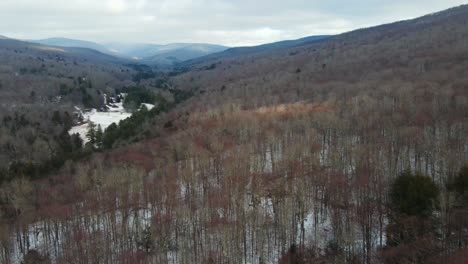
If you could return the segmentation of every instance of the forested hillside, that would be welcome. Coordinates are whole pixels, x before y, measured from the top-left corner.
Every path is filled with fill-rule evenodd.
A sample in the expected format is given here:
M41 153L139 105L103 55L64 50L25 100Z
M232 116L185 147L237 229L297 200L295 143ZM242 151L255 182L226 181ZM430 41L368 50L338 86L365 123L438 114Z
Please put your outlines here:
M133 64L129 61L106 55L94 50L79 48L62 48L31 43L10 39L0 39L0 183L21 177L32 178L44 177L62 166L68 160L81 158L87 151L79 135L69 135L68 131L74 125L81 122L78 109L87 109L94 108L104 111L109 107L105 105L105 98L113 96L125 91L130 94L137 87L148 90L150 94L158 94L166 90L164 74L155 73L150 67Z
M15 103L19 104L31 102L44 103L52 101L54 96L69 96L71 100L77 103L86 99L88 93L94 101L94 94L98 90L106 91L106 87L116 85L127 79L131 79L130 69L121 65L129 62L111 56L100 53L94 50L77 48L61 48L36 44L9 39L0 40L1 69L0 73L1 93L0 103L6 105ZM82 92L80 88L91 89L94 91Z
M151 68L126 64L134 72L133 81L148 87L158 87L166 92L169 103L163 103L149 114L144 111L116 129L120 142L82 159L69 162L49 177L36 180L18 177L3 183L0 190L0 262L5 263L125 263L444 263L465 263L468 251L468 60L468 5L416 19L355 31L297 46L233 56L208 58L187 64L168 75L157 77ZM113 73L119 76L128 72L122 69Z
M0 40L0 55L1 59L0 70L0 182L24 176L30 176L34 177L60 165L66 157L73 157L81 146L81 142L75 137L70 137L67 132L76 121L75 110L74 106L87 107L100 107L103 103L102 94L106 93L110 94L114 93L114 89L125 86L125 80L130 79L133 72L128 68L120 65L121 61L115 58L92 50L69 48L60 48L44 46L10 39Z
M325 35L321 36L312 36L295 40L289 40L255 46L247 47L238 47L232 48L205 56L198 58L188 59L176 65L178 68L189 67L194 65L203 63L209 61L232 58L238 58L242 56L246 56L256 54L256 55L274 52L296 47L303 46L329 38L330 36Z

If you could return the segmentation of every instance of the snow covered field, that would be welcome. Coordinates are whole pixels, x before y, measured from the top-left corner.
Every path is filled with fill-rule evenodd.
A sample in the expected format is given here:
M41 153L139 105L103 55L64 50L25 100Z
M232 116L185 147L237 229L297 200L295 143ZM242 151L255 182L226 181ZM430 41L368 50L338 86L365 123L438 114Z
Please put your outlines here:
M117 124L122 120L129 118L132 114L125 110L122 103L115 103L115 107L111 107L107 112L100 112L95 109L87 112L83 112L80 108L76 107L77 111L82 115L84 119L84 123L71 128L69 132L70 135L75 134L79 134L85 144L88 142L86 135L88 131L90 122L95 123L96 127L100 125L103 131L109 127L113 123ZM148 110L154 109L154 105L148 104L144 104Z

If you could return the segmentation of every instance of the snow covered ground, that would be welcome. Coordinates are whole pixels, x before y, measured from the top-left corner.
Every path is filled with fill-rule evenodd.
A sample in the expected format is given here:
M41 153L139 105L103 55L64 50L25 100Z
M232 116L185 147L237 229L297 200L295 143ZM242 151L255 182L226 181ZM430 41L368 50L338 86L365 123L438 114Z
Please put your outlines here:
M88 130L88 123L85 123L80 125L72 127L70 131L69 132L70 135L77 134L79 134L80 137L83 141L83 143L87 143L88 141L86 134Z
M141 106L145 106L148 110L154 109L153 108L156 106L152 104L142 103Z
M110 107L107 112L100 112L95 109L90 110L92 111L83 112L80 108L76 107L77 111L83 116L84 123L71 128L69 132L70 135L75 134L79 134L85 144L88 142L86 135L88 131L90 122L94 123L97 127L99 124L104 132L113 122L117 124L122 120L129 118L132 114L125 110L122 103L115 103L114 106L116 107ZM144 104L148 110L154 109L154 105L148 104Z

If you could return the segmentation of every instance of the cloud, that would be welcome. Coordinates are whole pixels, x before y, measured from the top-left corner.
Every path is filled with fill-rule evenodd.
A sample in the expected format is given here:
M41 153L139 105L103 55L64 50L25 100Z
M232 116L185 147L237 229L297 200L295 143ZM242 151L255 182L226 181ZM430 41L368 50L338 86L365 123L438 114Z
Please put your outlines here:
M199 30L195 32L195 39L202 39L206 38L211 39L223 39L226 43L230 43L230 46L247 46L256 45L256 44L282 40L284 33L282 30L273 29L268 27L264 27L266 28L261 28L245 30Z
M107 7L110 12L114 14L119 14L124 13L127 9L127 2L124 0L107 0Z
M320 34L335 34L359 28L412 18L462 4L467 1L453 0L392 0L350 0L346 1L330 0L326 1L320 0L182 0L78 0L71 1L54 0L0 0L0 35L26 39L53 37L68 37L102 42L113 41L164 43L179 42L202 42L223 44L233 46L258 44L286 39L291 39Z

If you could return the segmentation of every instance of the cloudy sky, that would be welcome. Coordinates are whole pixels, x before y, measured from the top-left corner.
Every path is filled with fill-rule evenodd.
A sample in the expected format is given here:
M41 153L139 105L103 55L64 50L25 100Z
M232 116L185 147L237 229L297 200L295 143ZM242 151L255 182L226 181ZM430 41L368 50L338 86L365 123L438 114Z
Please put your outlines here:
M468 0L321 0L67 0L0 0L0 35L23 39L36 39L52 37L60 37L75 38L100 42L142 42L151 43L196 42L222 44L230 46L252 45L321 34L336 34L359 28L412 18L467 3Z

